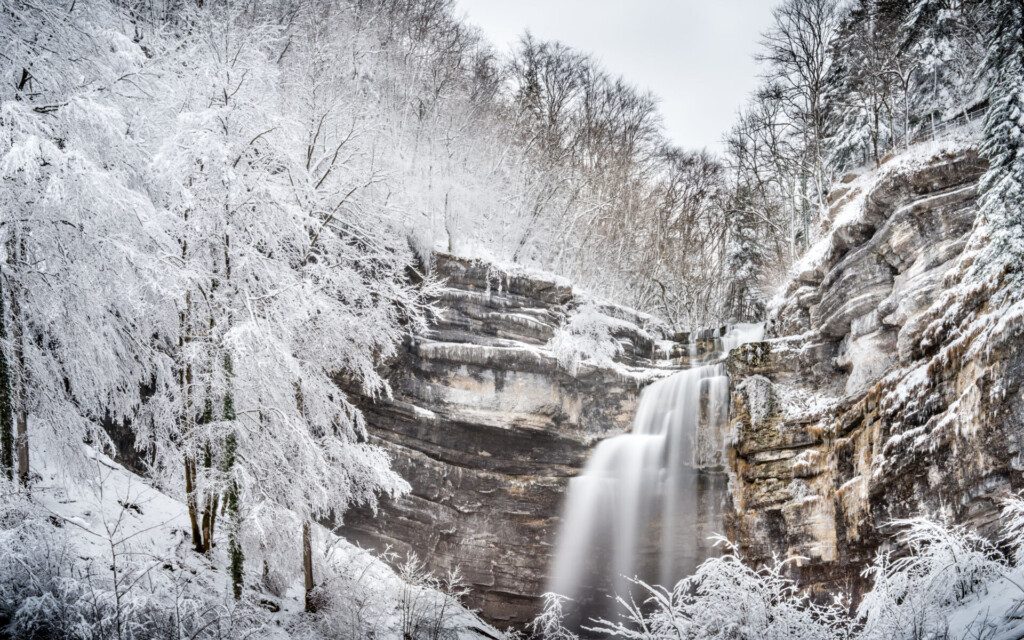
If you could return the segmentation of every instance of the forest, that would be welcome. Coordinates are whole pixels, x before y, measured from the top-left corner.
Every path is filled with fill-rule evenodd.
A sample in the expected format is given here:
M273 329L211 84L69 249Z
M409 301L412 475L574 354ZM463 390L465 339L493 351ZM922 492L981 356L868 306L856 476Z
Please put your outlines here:
M626 638L1002 640L1024 637L1024 504L1015 492L986 521L995 536L929 512L894 520L893 542L870 559L861 593L809 594L790 571L791 557L755 567L732 542L673 586L636 581L640 597L620 596L622 616L573 628L562 614L566 599L549 592L532 623L507 630L478 617L464 601L473 588L455 568L440 574L415 556L355 547L339 527L351 509L371 510L414 493L417 478L401 472L366 412L367 403L394 401L394 367L445 315L446 281L433 266L439 253L486 266L487 282L545 277L587 299L548 343L569 377L623 358L622 335L634 326L607 309L631 309L651 323L639 332L653 345L727 325L768 322L787 304L786 284L829 252L835 229L851 220L835 213L834 186L867 182L938 150L971 148L986 164L977 186L977 216L932 307L933 318L913 357L963 339L944 359L973 357L1004 337L1019 347L1024 265L1024 8L1018 0L781 0L758 48L764 75L723 136L723 153L682 148L664 130L657 96L605 70L593 55L526 33L504 53L467 22L455 0L0 0L0 567L0 638ZM981 393L1016 399L1021 370L1009 368ZM1006 471L1018 492L1024 482L1019 466ZM904 424L925 410L900 404Z

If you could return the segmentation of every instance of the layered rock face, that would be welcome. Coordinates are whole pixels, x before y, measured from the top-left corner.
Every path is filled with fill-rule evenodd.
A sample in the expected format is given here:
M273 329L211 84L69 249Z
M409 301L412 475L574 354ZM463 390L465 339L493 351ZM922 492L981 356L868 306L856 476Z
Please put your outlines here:
M1024 488L1024 396L1024 362L1019 317L1011 313L993 320L983 342L967 321L943 321L943 315L962 319L987 313L995 292L977 288L959 297L948 294L961 280L961 258L977 212L977 183L986 166L969 147L930 156L899 159L846 184L832 195L831 233L788 286L784 296L771 313L769 333L776 337L733 350L728 363L732 381L732 440L728 447L732 503L727 516L728 531L749 561L767 561L773 554L804 557L792 567L801 582L820 591L843 589L856 595L864 589L861 569L890 538L892 520L929 513L971 525L995 537L992 523L1004 495Z
M438 255L433 269L447 283L437 303L444 312L425 335L417 336L391 366L392 399L365 400L361 403L372 438L391 452L394 467L413 485L411 495L384 504L377 515L364 510L345 514L345 535L379 551L388 546L401 557L413 552L438 574L459 566L471 591L468 603L500 626L529 620L537 613L568 478L577 475L597 440L629 430L641 389L652 381L688 364L688 336L671 336L654 320L617 307L600 307L601 313L617 318L615 336L624 349L614 366L581 365L575 372L565 369L545 345L580 301L566 284L541 277L501 273L484 264ZM718 497L705 497L706 519L715 519L725 483L711 479L702 485ZM712 334L697 343L699 353L712 347Z

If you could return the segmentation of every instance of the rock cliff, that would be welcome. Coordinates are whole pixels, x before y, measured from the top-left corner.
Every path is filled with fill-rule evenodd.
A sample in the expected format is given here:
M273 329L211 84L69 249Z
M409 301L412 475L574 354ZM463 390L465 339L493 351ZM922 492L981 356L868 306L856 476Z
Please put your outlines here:
M732 501L727 514L728 531L749 561L765 561L773 555L802 557L792 568L803 583L822 592L841 588L856 595L864 589L861 568L888 539L892 520L924 514L938 515L992 533L1000 498L1024 487L1024 395L1024 354L1019 317L1012 312L994 316L983 342L970 323L943 321L952 306L960 319L988 312L993 292L975 288L958 297L949 291L962 286L962 256L976 218L978 181L986 165L967 144L940 150L915 150L863 176L850 178L830 195L829 233L800 266L769 314L769 339L733 350L728 363L732 381L731 443L727 446Z
M437 255L433 274L446 283L437 303L443 313L427 332L408 342L400 358L390 365L391 398L361 401L372 439L388 448L396 469L412 484L412 494L383 505L378 514L358 510L345 515L345 535L379 551L388 546L401 557L413 552L440 574L458 565L472 591L468 603L498 625L524 622L537 614L567 480L577 474L597 440L629 429L640 390L650 382L688 364L690 339L685 335L672 335L656 320L619 307L599 305L623 350L614 363L565 368L546 344L583 300L565 283L544 276L508 273L482 263ZM725 485L723 474L710 473L702 485L705 527L717 517ZM713 347L713 332L693 341L697 354Z
M825 237L798 266L771 309L766 339L733 349L727 361L732 387L728 432L699 431L702 473L692 539L703 540L722 524L748 560L757 563L776 555L801 557L790 567L799 580L816 592L862 592L861 569L890 538L892 520L923 514L939 515L991 534L1002 496L1024 487L1024 351L1021 338L1024 309L994 312L995 290L962 282L968 238L976 238L977 184L986 167L969 142L915 148L860 176L850 176L830 195ZM372 438L390 450L396 468L412 483L411 495L384 504L377 515L364 510L345 514L345 533L368 547L418 555L437 573L459 566L472 590L469 603L498 625L523 622L537 613L568 478L576 476L597 441L629 429L642 387L712 350L720 330L689 336L672 334L656 320L615 306L599 306L621 348L614 362L565 366L548 344L587 300L550 277L498 270L485 264L439 254L432 269L446 283L437 302L443 312L424 334L413 337L389 369L392 397L361 400ZM983 335L975 328L986 313L992 315Z

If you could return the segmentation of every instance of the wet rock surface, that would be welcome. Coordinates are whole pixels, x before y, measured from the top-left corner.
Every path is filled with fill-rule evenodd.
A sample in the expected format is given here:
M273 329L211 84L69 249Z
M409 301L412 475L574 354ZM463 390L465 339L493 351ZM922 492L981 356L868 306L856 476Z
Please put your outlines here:
M773 555L802 557L791 568L804 584L823 593L841 589L858 595L865 586L860 570L889 539L891 520L924 514L939 515L997 537L992 525L1003 496L1024 487L1022 447L1024 440L1024 351L1019 331L1006 330L977 350L955 331L934 333L936 309L930 307L948 287L956 286L956 266L977 212L977 182L986 167L969 149L894 173L857 191L856 183L831 199L838 206L859 206L859 215L835 228L822 258L796 276L771 315L768 340L734 349L728 361L732 382L732 441L727 448L732 499L726 514L727 529L749 561L766 562ZM984 308L984 292L974 302Z

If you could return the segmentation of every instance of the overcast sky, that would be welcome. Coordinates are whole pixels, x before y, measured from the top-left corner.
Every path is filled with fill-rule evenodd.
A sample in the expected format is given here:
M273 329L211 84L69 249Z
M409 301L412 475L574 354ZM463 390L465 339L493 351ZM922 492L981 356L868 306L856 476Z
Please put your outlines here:
M686 148L721 150L720 140L747 94L757 86L758 64L753 60L760 34L771 22L771 10L778 0L457 0L461 11L470 23L479 26L498 49L506 52L526 28L542 39L556 39L595 56L609 71L659 95L667 133L679 145Z

